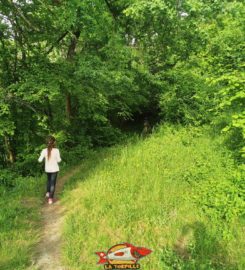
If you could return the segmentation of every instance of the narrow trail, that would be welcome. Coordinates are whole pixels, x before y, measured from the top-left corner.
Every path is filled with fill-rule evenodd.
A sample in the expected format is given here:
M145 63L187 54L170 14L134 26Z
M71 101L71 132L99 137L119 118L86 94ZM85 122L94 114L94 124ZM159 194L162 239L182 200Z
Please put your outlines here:
M29 269L30 270L69 270L61 265L61 239L62 227L66 210L64 206L63 207L58 199L53 205L48 205L47 203L43 206L42 211L43 224L43 228L41 236L41 240L37 247L36 254L36 258L33 259L33 262ZM62 191L64 185L66 181L80 171L81 166L74 167L74 169L63 176L57 179L57 183L56 188L55 195L56 199Z

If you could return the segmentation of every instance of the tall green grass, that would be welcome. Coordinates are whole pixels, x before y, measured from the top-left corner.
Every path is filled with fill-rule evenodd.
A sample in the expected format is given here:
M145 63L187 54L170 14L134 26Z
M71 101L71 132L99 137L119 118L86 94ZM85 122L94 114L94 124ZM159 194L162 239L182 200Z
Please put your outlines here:
M1 186L0 193L1 194L0 199L0 269L9 270L26 270L31 263L32 256L34 251L34 247L38 241L41 228L40 223L40 210L42 202L41 197L42 191L44 191L44 178L24 177L17 177L12 182L10 187Z
M44 195L46 191L46 174L41 175L34 177L23 177L13 172L5 170L6 171L1 171L0 178L0 270L28 270L32 269L31 265L36 255L36 250L43 228L43 222L41 212L41 208L46 206ZM74 168L74 164L61 164L61 171L59 174L58 179Z
M138 246L144 246L152 249L153 253L141 260L142 269L154 270L161 269L245 269L245 263L243 258L245 242L243 235L244 226L242 220L244 202L241 190L242 176L237 183L234 176L237 171L229 152L224 149L219 139L214 138L204 129L174 127L163 126L149 138L145 140L136 138L127 144L92 154L89 159L84 161L80 174L74 178L67 184L63 198L63 202L69 210L67 214L64 230L63 260L68 269L104 269L96 264L98 259L95 255L95 251L106 251L113 245L124 242L129 242Z

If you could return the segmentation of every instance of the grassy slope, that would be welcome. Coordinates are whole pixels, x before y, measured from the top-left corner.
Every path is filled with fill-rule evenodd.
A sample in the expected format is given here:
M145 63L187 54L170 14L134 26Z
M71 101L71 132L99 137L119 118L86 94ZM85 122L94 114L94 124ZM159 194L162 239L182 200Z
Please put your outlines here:
M153 249L153 253L149 256L141 259L142 269L154 270L163 269L245 269L245 265L241 255L244 250L243 227L233 218L229 224L218 215L219 211L209 212L205 213L201 210L203 199L209 191L208 182L214 187L219 183L225 183L233 177L234 169L233 162L225 150L206 134L202 135L196 131L181 128L175 131L166 127L145 141L137 140L127 145L113 148L93 154L90 159L85 161L83 169L78 177L74 178L66 187L63 200L70 210L67 214L64 235L64 243L63 253L64 261L70 269L104 269L96 265L97 258L93 252L100 251L106 251L113 245L123 242L129 242L138 246L143 246Z

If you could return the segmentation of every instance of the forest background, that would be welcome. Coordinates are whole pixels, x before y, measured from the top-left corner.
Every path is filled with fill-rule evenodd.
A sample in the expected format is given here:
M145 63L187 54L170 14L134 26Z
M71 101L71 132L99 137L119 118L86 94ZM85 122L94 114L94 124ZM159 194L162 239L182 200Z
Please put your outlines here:
M102 0L68 1L21 1L2 0L0 6L1 16L0 33L1 66L0 73L0 165L2 169L12 170L25 175L35 174L37 170L36 157L44 142L44 138L51 133L57 137L60 148L67 152L66 156L67 160L83 156L87 148L114 144L123 136L125 129L142 127L142 121L146 116L152 125L161 121L196 126L206 124L214 126L217 132L226 132L230 137L229 144L239 162L244 153L245 119L244 104L245 100L244 83L244 6L241 1L159 1Z

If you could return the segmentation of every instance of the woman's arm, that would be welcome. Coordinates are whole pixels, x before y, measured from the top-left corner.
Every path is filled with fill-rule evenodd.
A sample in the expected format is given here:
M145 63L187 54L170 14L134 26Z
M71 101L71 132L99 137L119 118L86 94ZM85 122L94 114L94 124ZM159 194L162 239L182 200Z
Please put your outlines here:
M59 149L57 149L57 157L56 155L57 161L58 163L62 161L61 160Z
M44 151L43 149L38 160L39 163L40 161L40 164L43 160L45 156Z

